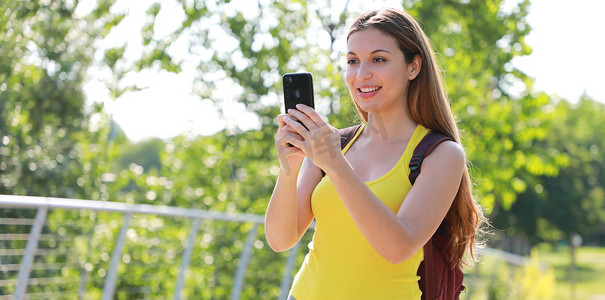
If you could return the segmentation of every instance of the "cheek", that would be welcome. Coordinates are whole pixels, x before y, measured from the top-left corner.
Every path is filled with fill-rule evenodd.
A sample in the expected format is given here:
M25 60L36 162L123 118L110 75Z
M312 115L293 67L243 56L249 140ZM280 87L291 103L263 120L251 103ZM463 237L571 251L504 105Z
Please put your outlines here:
M354 84L356 73L353 69L354 68L347 67L345 73L345 80L349 89L350 90L351 90Z
M397 84L398 85L407 85L409 79L407 74L404 69L398 68L388 68L390 69L385 69L383 74L386 79L387 77L389 81Z

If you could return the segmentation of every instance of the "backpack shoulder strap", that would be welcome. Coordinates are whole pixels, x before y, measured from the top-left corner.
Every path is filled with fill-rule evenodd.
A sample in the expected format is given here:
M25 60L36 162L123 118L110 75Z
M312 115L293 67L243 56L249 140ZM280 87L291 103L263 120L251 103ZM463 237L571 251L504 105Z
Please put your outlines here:
M410 169L409 180L412 186L420 173L421 168L420 168L424 158L428 156L434 149L438 145L442 142L449 140L453 142L453 139L438 132L431 131L427 133L414 150L413 155L410 161L409 166Z
M435 276L433 250L434 252L432 237L425 245L423 248L424 252L424 262L423 260L424 268L424 276L425 274L424 283L424 290L421 298L424 300L435 300Z
M349 127L339 130L340 132L341 150L344 149L349 142L355 135L361 126L363 124L359 124L354 126Z
M355 135L359 129L362 125L363 124L360 124L342 129L339 130L340 134L341 150L345 148ZM322 176L323 178L326 174L322 169Z
M409 180L412 186L420 173L422 161L434 150L434 148L442 142L453 139L438 132L431 131L427 133L414 150L413 155L409 164L410 171ZM421 279L424 288L422 296L423 300L428 299L433 300L435 296L435 290L437 286L435 275L435 263L433 243L434 236L424 245L424 261L421 267L424 270L419 270L422 274Z

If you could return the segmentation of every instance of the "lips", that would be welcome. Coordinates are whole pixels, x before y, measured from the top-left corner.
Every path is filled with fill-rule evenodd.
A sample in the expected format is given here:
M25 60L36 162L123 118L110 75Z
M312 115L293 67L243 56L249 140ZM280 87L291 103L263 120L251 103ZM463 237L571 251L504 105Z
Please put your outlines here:
M363 88L359 88L358 90L361 92L366 93L373 92L380 89L382 87L367 87Z
M362 87L357 89L359 93L359 96L363 98L369 98L373 96L379 92L381 88L380 86L373 86L371 87Z

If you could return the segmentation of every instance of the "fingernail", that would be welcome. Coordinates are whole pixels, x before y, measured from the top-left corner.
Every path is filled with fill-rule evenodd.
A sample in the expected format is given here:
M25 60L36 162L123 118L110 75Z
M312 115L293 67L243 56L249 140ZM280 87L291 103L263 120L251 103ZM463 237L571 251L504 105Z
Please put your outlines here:
M296 107L300 109L301 108L304 106L301 104L297 104Z

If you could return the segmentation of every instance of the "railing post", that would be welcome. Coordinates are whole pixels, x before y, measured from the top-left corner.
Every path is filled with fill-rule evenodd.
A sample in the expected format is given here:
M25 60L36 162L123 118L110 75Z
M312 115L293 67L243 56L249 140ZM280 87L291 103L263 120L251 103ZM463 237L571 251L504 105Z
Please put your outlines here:
M119 233L118 239L116 242L112 256L110 267L104 284L102 300L108 300L113 299L114 292L115 288L115 283L117 276L117 269L121 256L127 229L128 229L131 216L131 212L125 214L124 224L122 226Z
M195 217L188 240L187 248L185 249L178 277L174 295L174 300L181 299L181 292L184 285L185 272L189 265L192 252L194 246L200 223L200 219Z
M86 286L87 279L88 275L88 271L85 269L85 265L80 271L80 282L78 290L78 295L77 299L83 299Z
M236 276L234 281L234 285L231 296L231 300L238 300L241 294L241 290L243 289L244 278L248 263L251 255L251 251L258 226L258 223L254 223L253 227L248 233L245 245L242 253L240 257L240 264L236 272Z
M19 300L23 299L25 293L28 285L28 281L35 252L36 251L39 239L47 213L48 209L46 206L40 206L37 211L34 223L30 230L30 235L26 246L26 250L21 265L18 276L17 286L15 290L14 297L15 300Z
M91 249L92 249L93 233L97 224L97 215L95 210L93 210L91 215L93 221L89 231L87 232L88 237L88 241L86 251L86 256L84 262L82 263L80 283L78 291L78 300L84 299L85 289L86 291L86 285L90 270L89 272L86 267L90 259Z
M291 274L295 263L296 257L299 251L300 241L290 250L287 260L285 271L284 271L280 287L281 289L281 294L279 299L286 300L288 296L289 291L289 287L291 283L291 278L292 278Z

